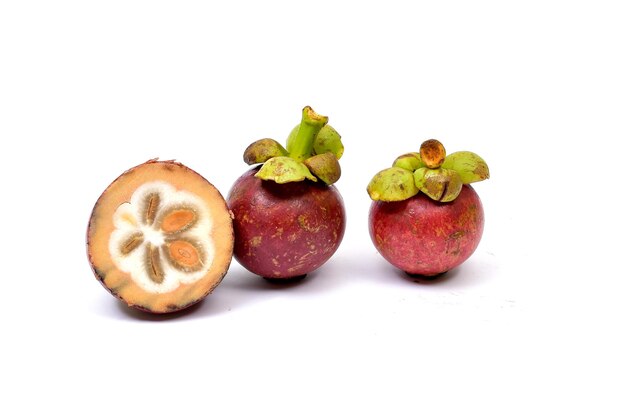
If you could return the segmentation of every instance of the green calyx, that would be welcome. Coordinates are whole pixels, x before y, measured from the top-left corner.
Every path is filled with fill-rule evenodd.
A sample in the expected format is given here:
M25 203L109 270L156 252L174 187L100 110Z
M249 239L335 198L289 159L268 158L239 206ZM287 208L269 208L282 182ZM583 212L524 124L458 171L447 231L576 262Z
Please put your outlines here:
M338 161L343 154L344 149L340 136L334 128L327 124L328 118L315 113L311 107L307 106L302 111L301 123L292 130L287 139L286 148L273 139L263 139L253 142L244 153L244 161L250 165L260 163L264 164L255 176L264 180L270 180L280 183L295 182L307 179L315 182L319 180L328 185L335 183L341 175L341 169Z
M279 184L290 182L302 181L306 179L316 182L318 180L303 163L299 162L288 156L276 156L266 161L257 173L256 176L262 179L268 180L272 180Z
M442 168L450 169L459 173L464 184L467 184L484 180L490 178L489 169L485 161L478 155L468 151L460 151L448 155L442 165Z
M312 156L303 161L303 163L313 175L327 184L332 184L338 181L342 172L337 157L331 152L325 152L325 153Z
M399 156L395 161L392 166L402 168L408 170L412 172L417 169L425 166L421 160L419 153L410 153Z
M446 202L453 201L459 194L462 188L463 183L460 176L456 171L442 168L432 169L424 167L417 170L413 173L413 177L416 187L432 199L437 201Z
M384 201L401 201L409 198L417 194L419 190L416 186L413 177L413 173L409 170L398 167L391 167L377 173L370 182L367 189L370 199Z
M287 150L279 143L272 139L266 138L253 142L244 152L244 161L250 165L260 163L264 163L272 158L282 156L287 156L288 154Z
M372 179L367 188L368 193L373 200L382 201L401 201L412 197L421 191L433 200L443 202L451 202L460 194L463 185L484 180L489 178L489 169L485 161L479 156L471 152L465 151L457 152L447 155L445 149L441 143L433 138L422 143L419 153L414 152L401 155L394 162L392 167L378 172Z

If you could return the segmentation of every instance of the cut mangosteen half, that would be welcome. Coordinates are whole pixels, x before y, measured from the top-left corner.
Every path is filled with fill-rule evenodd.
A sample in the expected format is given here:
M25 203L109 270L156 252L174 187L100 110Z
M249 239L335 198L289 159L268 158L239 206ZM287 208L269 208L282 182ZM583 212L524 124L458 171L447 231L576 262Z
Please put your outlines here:
M87 235L88 259L97 278L111 293L132 307L155 313L164 313L182 310L202 300L220 283L228 269L232 258L234 241L232 219L223 197L215 187L199 174L178 162L151 160L125 172L109 185L95 204L90 218Z

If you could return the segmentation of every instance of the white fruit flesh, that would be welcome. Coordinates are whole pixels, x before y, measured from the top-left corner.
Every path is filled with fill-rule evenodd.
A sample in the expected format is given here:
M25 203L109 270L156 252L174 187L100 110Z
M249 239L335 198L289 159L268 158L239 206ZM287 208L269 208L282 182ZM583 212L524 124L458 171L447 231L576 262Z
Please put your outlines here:
M109 250L116 265L121 271L128 273L135 282L147 292L160 294L174 290L182 283L190 284L202 278L210 268L214 254L214 244L211 237L212 222L210 212L201 199L186 191L178 191L165 181L155 181L141 185L133 194L129 202L120 205L114 214L114 229L109 241ZM163 227L163 219L175 209L183 209L195 214L193 224L180 230L170 227ZM156 204L150 205L150 196L158 196ZM172 249L171 242L179 242L173 245L175 253L171 253ZM155 278L155 267L160 278ZM156 251L152 258L149 251ZM184 260L192 259L185 265ZM133 242L128 250L128 242ZM188 225L182 221L184 227Z

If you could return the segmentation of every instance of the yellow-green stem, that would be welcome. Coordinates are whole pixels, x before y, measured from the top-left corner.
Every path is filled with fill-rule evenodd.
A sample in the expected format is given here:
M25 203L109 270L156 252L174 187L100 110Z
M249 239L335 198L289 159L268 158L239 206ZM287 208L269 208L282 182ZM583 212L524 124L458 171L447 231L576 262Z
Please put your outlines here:
M302 119L295 139L294 139L290 154L290 157L300 162L301 162L312 156L314 139L324 125L326 125L329 117L318 115L309 105L302 110Z

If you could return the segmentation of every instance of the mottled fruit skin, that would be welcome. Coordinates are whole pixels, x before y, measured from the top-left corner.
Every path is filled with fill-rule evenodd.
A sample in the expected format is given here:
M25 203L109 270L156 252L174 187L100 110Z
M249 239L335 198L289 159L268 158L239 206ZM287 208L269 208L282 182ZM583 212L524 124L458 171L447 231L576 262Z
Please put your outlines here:
M234 255L240 264L253 273L268 278L290 278L302 276L316 269L326 262L335 252L341 243L345 230L345 210L342 198L335 187L316 183L307 180L282 184L253 177L259 168L254 168L240 177L234 184L227 198L228 205L234 216L235 244Z
M445 272L461 264L475 251L481 239L484 225L484 214L482 204L478 195L470 185L464 185L458 197L451 202L445 203L437 202L422 193L404 201L394 202L374 201L370 207L369 220L369 229L371 238L379 253L394 266L410 274L429 276L434 276Z

